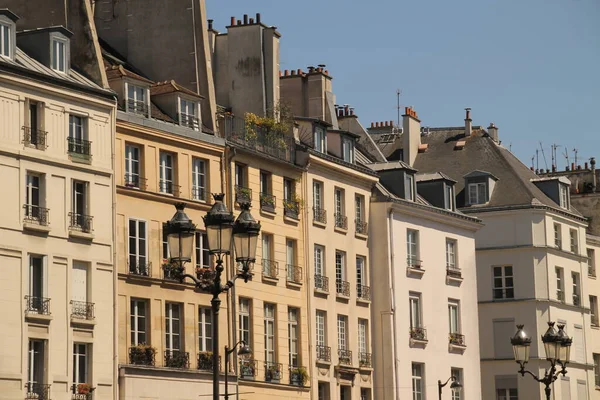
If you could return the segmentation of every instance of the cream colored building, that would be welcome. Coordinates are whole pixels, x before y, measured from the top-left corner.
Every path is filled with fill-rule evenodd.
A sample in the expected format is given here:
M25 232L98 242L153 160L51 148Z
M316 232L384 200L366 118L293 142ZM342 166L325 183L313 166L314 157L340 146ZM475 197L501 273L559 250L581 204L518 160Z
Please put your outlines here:
M590 323L591 331L588 340L591 344L590 349L594 366L594 377L593 386L594 390L589 399L600 399L600 326L598 310L598 299L600 296L600 285L597 279L597 269L600 264L600 237L588 234L586 238L586 250L588 258L588 269L587 276L589 297L590 319Z
M0 290L3 347L0 351L0 398L10 400L27 398L63 400L89 397L78 393L92 390L96 399L114 399L116 391L114 296L115 281L114 210L115 197L113 156L116 107L114 93L99 86L71 68L71 32L58 26L14 33L22 29L17 16L6 10L0 10L0 31L3 37L0 54L0 175L3 186L3 201L0 210L0 264L3 268Z

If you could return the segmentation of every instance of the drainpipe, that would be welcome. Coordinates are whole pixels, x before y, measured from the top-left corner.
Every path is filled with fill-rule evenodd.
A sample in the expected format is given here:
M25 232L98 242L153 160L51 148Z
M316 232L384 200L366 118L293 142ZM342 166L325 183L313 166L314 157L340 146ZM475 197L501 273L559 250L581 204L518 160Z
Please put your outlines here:
M301 187L304 203L302 221L301 221L304 233L304 258L306 267L310 265L309 259L310 261L309 235L308 230L310 226L309 222L308 201L308 169L310 165L310 159L304 171L303 170ZM314 314L311 308L311 301L313 290L310 286L310 277L309 268L307 268L304 275L307 304L307 319L308 341L308 360L309 372L314 364L314 348L312 338L313 333L311 321ZM314 379L316 374L311 374L311 380L315 381Z
M117 230L116 226L117 222L116 213L117 209L116 188L116 176L115 178L116 164L115 156L116 148L116 115L117 99L115 96L115 100L112 121L111 132L115 132L115 137L111 142L111 149L112 157L111 164L113 173L112 176L112 224L113 262L113 350L113 399L119 398L119 389L118 346L118 331L117 327L118 315L118 279L117 240Z
M397 321L395 309L395 264L394 241L393 218L393 210L390 206L388 213L389 248L389 260L390 266L389 271L389 278L391 282L391 293L390 310L392 317L392 332L395 332L397 325ZM393 376L394 380L393 384L396 400L400 400L400 395L398 390L400 381L398 365L398 358L397 354L398 350L398 344L397 340L398 335L393 334Z

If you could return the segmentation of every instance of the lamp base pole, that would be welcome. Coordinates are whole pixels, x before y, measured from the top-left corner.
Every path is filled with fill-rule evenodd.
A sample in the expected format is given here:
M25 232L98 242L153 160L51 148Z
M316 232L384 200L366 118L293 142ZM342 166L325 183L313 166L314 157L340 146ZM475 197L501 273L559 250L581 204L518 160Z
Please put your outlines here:
M219 390L220 388L219 383L219 324L218 319L221 300L219 299L218 294L214 294L211 302L213 317L213 338L212 342L213 360L213 400L220 400Z

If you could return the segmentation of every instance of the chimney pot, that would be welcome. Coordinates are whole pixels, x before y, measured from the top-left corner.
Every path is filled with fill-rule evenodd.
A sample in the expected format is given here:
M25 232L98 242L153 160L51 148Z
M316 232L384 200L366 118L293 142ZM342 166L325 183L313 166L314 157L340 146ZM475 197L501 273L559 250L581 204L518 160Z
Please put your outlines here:
M385 127L388 127L388 121L385 121L384 124Z
M296 70L291 70L291 74L292 76L296 75Z
M371 128L374 128L374 122L371 122Z
M466 112L465 125L465 137L470 137L472 133L472 121L470 115L471 108L467 108L469 107L465 108Z
M208 29L211 30L213 29L213 19L208 19Z
M246 25L248 24L248 16L249 15L245 14L243 16L243 24Z
M303 73L302 69L298 69L297 72L298 75L302 75Z
M285 70L284 71L284 76L288 76L289 74L289 70L287 69Z
M577 170L581 170L582 169L581 165L577 165Z
M256 13L256 20L257 24L260 24L261 22L261 15L260 13Z
M379 128L379 122L375 122L375 127L378 128Z
M587 171L588 167L588 162L585 162L584 165L584 167Z
M279 76L280 78L283 74L281 70L279 72Z
M325 75L329 75L328 70L325 70L324 73Z
M241 20L237 20L237 25L242 25L242 21Z
M465 119L469 120L471 119L470 114L471 108L467 107L468 108L465 108L466 113L466 117Z
M350 109L350 115L354 115L354 107L353 107L351 108Z
M250 18L249 21L249 22L251 25L254 24L254 18Z
M234 26L236 21L235 22L235 18L233 15L231 18L230 25L233 26Z
M393 120L390 120L390 126L393 127L394 125L393 124Z
M575 162L571 163L571 170L575 170L575 163L573 163Z

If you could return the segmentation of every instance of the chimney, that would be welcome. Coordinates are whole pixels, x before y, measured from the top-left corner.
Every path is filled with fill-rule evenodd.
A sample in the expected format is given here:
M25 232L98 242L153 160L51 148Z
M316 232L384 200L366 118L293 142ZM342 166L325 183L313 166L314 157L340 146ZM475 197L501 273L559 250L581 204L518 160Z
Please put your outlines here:
M488 129L488 133L491 138L496 142L498 142L499 138L498 133L498 129L493 122L489 125Z
M597 183L596 172L595 163L596 165L595 158L593 157L591 157L590 161L592 176L592 191L595 192L596 192Z
M470 114L471 108L465 108L466 113L465 124L465 137L467 137L471 136L472 132L472 120L470 116Z
M208 30L212 30L213 28L213 19L208 19Z
M249 20L249 24L253 25L254 23L254 18L250 18Z
M261 23L261 15L260 13L256 13L256 23L259 24Z
M417 116L417 114L412 107L405 107L405 113L403 116L403 161L413 167L418 151L419 145L421 144L420 125L420 121Z
M248 24L248 16L249 15L245 14L243 16L243 24L246 25Z

